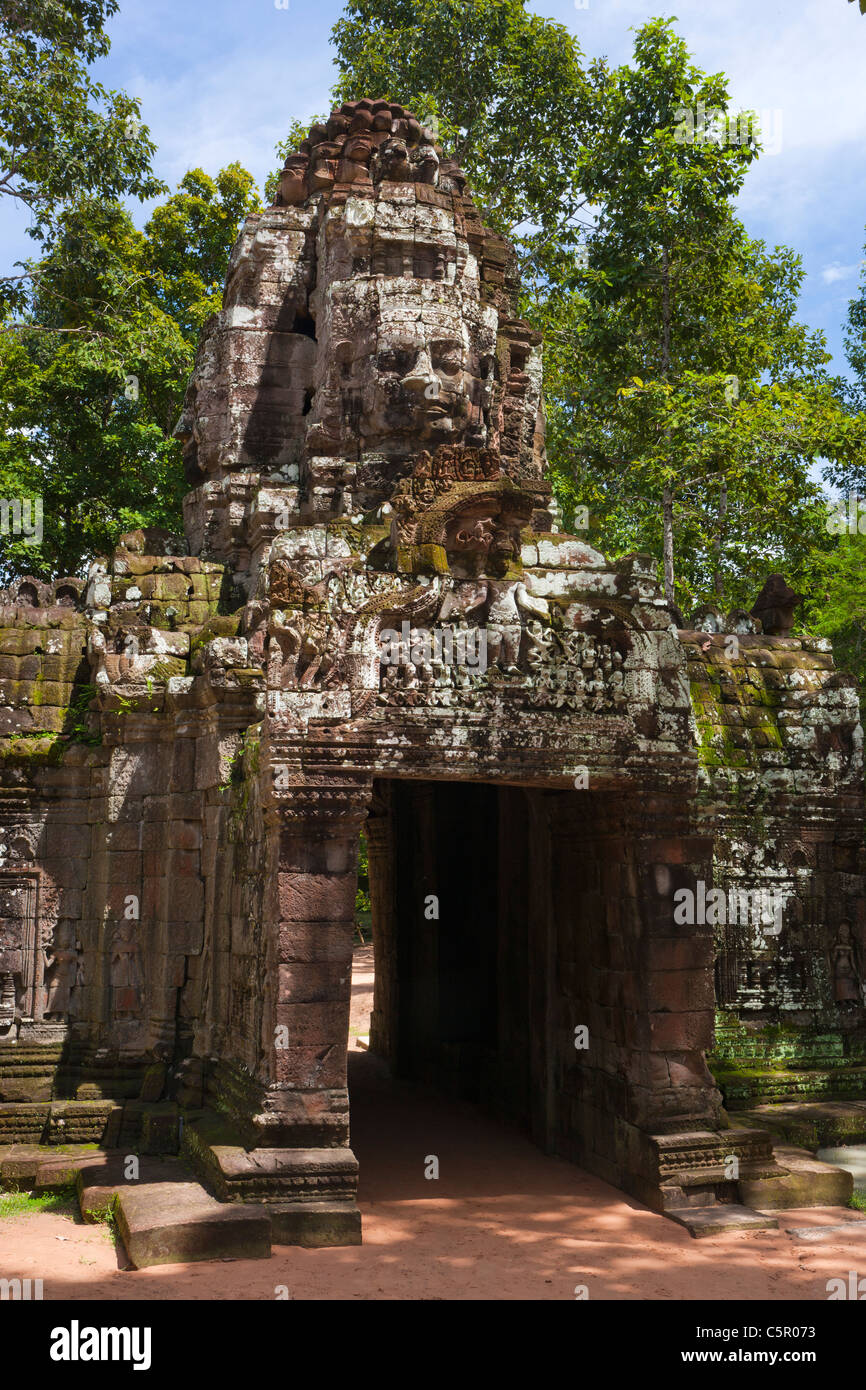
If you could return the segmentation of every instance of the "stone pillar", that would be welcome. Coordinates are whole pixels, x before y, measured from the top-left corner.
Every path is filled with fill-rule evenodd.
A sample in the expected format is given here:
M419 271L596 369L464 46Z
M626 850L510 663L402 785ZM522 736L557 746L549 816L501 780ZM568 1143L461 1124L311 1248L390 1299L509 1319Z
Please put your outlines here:
M686 802L672 796L622 798L602 793L579 792L549 796L552 908L549 1018L556 1059L552 1094L553 1148L613 1183L654 1203L659 1189L659 1136L719 1132L721 1099L703 1057L713 1037L712 927L701 920L680 927L674 921L675 891L710 882L712 841L693 833Z
M696 895L697 883L712 884L712 840L698 835L645 838L635 846L637 904L643 933L634 958L639 974L639 1018L635 1042L644 1070L631 1078L632 1119L641 1129L658 1134L691 1129L717 1130L719 1126L720 1097L704 1057L713 1042L714 1015L713 926L702 920L678 926L674 921L675 891L682 889Z
M222 1069L223 1104L236 1123L234 1143L213 1131L196 1134L198 1166L219 1198L269 1203L274 1243L296 1243L313 1246L361 1243L360 1215L355 1204L358 1164L350 1148L347 1061L358 844L370 797L370 781L322 780L294 785L275 797L270 813L276 838L276 882L266 900L267 959L263 961L260 988L263 1001L260 1063L254 1076L238 1067Z
M281 800L278 873L277 984L274 1008L274 1042L270 1083L257 1121L261 1145L349 1146L347 1056L359 836L370 799L370 784L330 785L319 787L306 786Z

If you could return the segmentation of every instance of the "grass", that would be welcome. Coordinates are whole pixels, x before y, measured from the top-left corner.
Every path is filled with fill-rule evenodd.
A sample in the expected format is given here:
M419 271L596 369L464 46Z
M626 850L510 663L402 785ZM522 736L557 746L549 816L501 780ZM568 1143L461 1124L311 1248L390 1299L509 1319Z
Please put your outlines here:
M4 1218L37 1214L44 1212L56 1212L66 1215L74 1215L77 1210L74 1187L70 1187L48 1192L34 1193L15 1191L0 1191L0 1218Z
M854 1191L848 1205L849 1208L866 1212L866 1192Z
M0 1220L50 1212L65 1216L78 1225L82 1220L75 1186L71 1184L65 1187L38 1193L23 1191L0 1191ZM89 1209L87 1223L102 1227L106 1238L114 1242L116 1238L116 1225L113 1200L104 1207Z

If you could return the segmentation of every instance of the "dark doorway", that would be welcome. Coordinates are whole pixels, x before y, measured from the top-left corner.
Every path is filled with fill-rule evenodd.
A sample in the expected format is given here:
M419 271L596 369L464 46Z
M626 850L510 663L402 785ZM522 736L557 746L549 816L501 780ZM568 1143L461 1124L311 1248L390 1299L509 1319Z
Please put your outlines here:
M487 1111L525 1130L532 1129L532 1015L534 971L530 948L531 924L529 802L523 789L470 783L394 782L379 784L368 832L370 884L376 980L370 1049L387 1059L394 1077L427 1083L452 1096L480 1104Z

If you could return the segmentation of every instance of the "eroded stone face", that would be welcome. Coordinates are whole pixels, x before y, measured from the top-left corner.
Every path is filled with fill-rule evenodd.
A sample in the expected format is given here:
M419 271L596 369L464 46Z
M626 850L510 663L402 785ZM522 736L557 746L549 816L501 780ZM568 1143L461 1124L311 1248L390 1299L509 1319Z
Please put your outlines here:
M540 338L514 315L513 255L500 238L483 227L458 170L400 107L358 103L342 109L288 160L278 205L248 220L232 255L223 311L206 328L177 432L183 440L188 479L198 490L187 502L187 531L194 549L238 563L261 484L279 488L287 525L364 514L384 502L397 482L411 471L420 449L448 445L499 448L506 473L542 483L544 434L540 426Z
M494 313L483 314L475 300L468 303L462 287L432 281L383 278L375 282L345 282L334 287L328 297L318 369L318 383L306 435L307 454L332 453L362 459L365 454L380 451L388 458L402 461L416 456L419 445L450 443L484 444L487 438L493 383L496 319Z

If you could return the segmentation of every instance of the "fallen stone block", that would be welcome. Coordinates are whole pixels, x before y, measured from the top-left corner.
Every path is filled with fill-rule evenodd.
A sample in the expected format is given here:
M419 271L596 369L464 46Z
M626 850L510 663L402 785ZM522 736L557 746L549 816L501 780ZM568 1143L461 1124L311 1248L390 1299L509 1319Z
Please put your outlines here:
M271 1252L271 1222L265 1209L251 1204L221 1203L212 1198L196 1182L150 1183L117 1191L115 1211L117 1227L131 1263L137 1268L166 1264L233 1258L237 1259L268 1258Z
M91 1165L99 1164L100 1155L91 1148L86 1153L76 1156L50 1156L38 1165L33 1181L33 1191L50 1191L66 1188L76 1184L79 1172Z
M15 1144L0 1149L0 1183L17 1187L40 1189L67 1186L74 1178L77 1166L98 1157L98 1152L93 1145L67 1145L63 1146Z
M774 1210L847 1205L853 1192L853 1178L851 1173L815 1158L809 1151L785 1145L776 1145L774 1153L783 1172L773 1176L743 1177L739 1180L739 1195L745 1204L763 1210Z
M786 1228L786 1233L798 1241L809 1242L818 1242L826 1240L838 1241L840 1237L846 1240L851 1237L866 1237L866 1219L853 1219L843 1223L821 1226L798 1228Z
M664 1215L688 1229L691 1235L698 1238L727 1233L738 1230L778 1229L777 1218L762 1214L744 1206L733 1204L721 1204L714 1207L692 1207L668 1208Z
M118 1192L139 1185L191 1181L191 1175L184 1165L176 1160L132 1155L121 1151L114 1153L104 1153L87 1163L80 1165L76 1178L79 1207L85 1221L101 1221L113 1210ZM135 1158L136 1168L130 1168L130 1158ZM132 1170L138 1174L135 1178L128 1176Z

